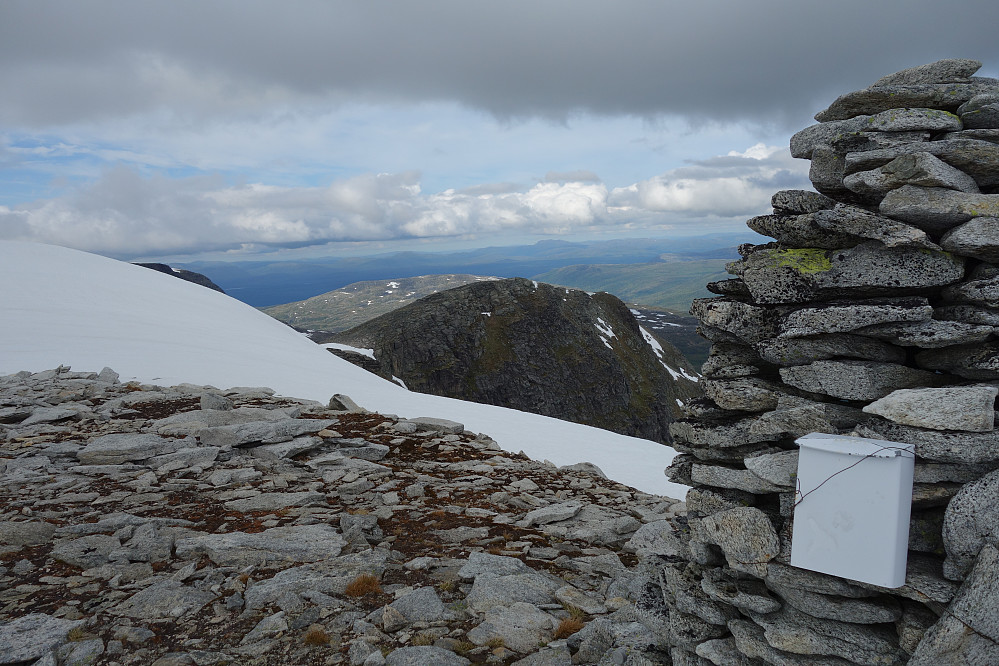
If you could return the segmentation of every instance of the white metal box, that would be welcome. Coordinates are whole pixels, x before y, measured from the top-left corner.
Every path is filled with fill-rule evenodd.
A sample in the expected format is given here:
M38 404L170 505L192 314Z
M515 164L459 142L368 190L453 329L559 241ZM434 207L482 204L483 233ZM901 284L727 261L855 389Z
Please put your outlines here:
M914 445L846 436L812 433L798 439L799 455L790 565L889 588L901 587L905 581L914 463Z

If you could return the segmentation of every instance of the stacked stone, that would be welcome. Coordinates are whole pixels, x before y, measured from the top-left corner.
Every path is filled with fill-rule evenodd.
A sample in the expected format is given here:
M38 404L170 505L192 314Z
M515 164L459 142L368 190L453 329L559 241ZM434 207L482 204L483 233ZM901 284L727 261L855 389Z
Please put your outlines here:
M773 195L773 214L750 219L747 225L777 242L740 247L742 259L728 266L735 278L708 286L719 297L695 301L691 310L713 347L703 370L706 395L670 430L681 453L667 472L671 480L692 485L679 535L642 554L654 575L642 603L643 618L663 632L676 666L716 664L934 664L999 663L999 622L994 617L999 598L995 528L999 514L999 431L994 429L999 356L999 80L972 76L982 63L966 60L946 60L889 75L866 89L842 96L790 141L793 156L811 160L810 178L817 192L785 191ZM891 590L789 566L796 490L797 438L811 432L845 434L915 444L916 458L907 578L905 586Z

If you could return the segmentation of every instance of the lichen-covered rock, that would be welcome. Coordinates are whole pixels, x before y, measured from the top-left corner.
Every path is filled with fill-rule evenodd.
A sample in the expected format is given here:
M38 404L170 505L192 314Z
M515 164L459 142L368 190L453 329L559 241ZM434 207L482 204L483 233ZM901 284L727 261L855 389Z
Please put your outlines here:
M806 365L815 361L843 357L874 361L900 363L906 359L905 350L884 342L859 335L841 334L827 334L806 337L778 338L764 341L758 344L756 348L762 360L778 366Z
M999 431L979 433L924 429L880 419L872 419L857 426L855 431L859 436L914 444L916 456L927 461L947 463L968 464L991 463L999 460Z
M903 247L888 248L871 241L848 249L830 251L813 248L760 250L743 259L742 278L758 304L800 303L816 300L854 296L862 298L916 293L921 289L941 287L959 281L964 275L964 259L951 254L929 250Z
M999 195L991 194L973 194L942 188L925 188L912 185L905 185L887 193L879 206L879 211L883 214L912 224L932 234L941 234L976 217L999 217ZM999 151L999 146L994 147Z
M873 201L878 202L890 191L906 185L925 187L937 187L972 193L980 193L979 187L972 177L944 162L928 152L921 152L903 155L876 169L854 173L844 177L844 185L855 193L868 197Z
M928 320L920 322L895 322L865 327L855 332L860 335L878 338L902 347L936 348L984 341L992 335L994 330L991 326L967 324L959 322L935 320Z

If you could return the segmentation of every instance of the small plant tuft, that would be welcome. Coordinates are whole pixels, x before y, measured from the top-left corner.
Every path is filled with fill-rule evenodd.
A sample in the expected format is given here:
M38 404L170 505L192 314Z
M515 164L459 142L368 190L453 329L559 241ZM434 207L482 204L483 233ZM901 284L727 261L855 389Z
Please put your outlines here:
M556 630L554 636L557 639L563 639L567 638L580 630L584 627L584 623L581 620L571 617L562 620Z
M382 591L378 577L371 574L361 574L348 584L345 590L345 594L351 597L361 597L370 594L380 594Z
M457 587L457 580L448 578L448 579L440 581L437 585L438 590L445 592L453 592Z
M316 647L330 644L330 637L323 626L317 624L313 624L308 628L303 637L303 642L308 646Z
M505 642L503 638L498 636L490 639L484 644L491 649L495 649L505 647Z
M585 619L586 615L585 611L578 607L567 603L563 605L564 609L568 612L571 618L581 621Z
M415 635L412 641L413 645L418 646L429 646L433 645L435 638L430 634L421 632Z

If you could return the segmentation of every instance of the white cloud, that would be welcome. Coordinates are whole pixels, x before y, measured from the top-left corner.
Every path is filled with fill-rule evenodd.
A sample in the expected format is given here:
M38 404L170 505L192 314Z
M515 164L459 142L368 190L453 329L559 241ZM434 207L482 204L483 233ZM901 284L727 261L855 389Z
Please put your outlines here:
M692 166L678 168L628 187L615 189L610 198L610 204L649 211L703 216L726 217L748 216L758 214L768 208L770 199L775 190L791 187L807 187L807 162L793 160L785 148L757 144L742 152L732 151L724 156L693 162Z
M122 166L105 172L99 179L65 196L0 209L0 239L43 241L118 256L259 247L317 245L333 241L369 241L489 235L508 233L563 234L584 231L658 229L676 219L705 218L734 219L764 212L775 189L804 179L804 173L783 150L757 145L745 151L706 160L610 192L604 183L584 181L544 182L516 189L508 183L427 194L422 191L420 173L409 171L391 174L368 174L335 181L323 187L284 187L257 183L234 186L225 184L220 177L170 178L159 175L148 177Z

